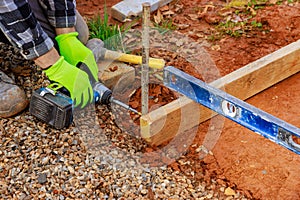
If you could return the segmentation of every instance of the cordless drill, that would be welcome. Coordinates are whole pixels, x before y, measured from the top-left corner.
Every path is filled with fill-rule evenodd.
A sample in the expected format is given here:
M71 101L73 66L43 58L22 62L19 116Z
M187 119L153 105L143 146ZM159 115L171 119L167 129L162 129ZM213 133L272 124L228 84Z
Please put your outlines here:
M53 83L47 87L43 87L33 92L30 103L29 110L32 115L58 129L62 128L67 127L72 123L73 119L73 103L67 90L63 87L57 83ZM134 109L120 101L112 97L112 91L103 84L99 82L91 82L94 92L94 103L107 104L114 103L128 110L140 115L140 113ZM96 61L98 61L103 55L104 47L104 43L99 39L93 39L88 41L86 45L93 53ZM88 74L91 80L93 80L92 76L85 63L80 62L76 66Z
M52 126L58 129L62 128L67 127L72 123L73 119L73 102L71 98L66 93L61 90L61 86L57 84L50 84L50 86L41 88L33 92L30 103L29 110L32 115ZM107 104L114 103L126 109L135 113L140 114L139 112L122 102L112 97L112 91L103 84L99 82L95 83L93 88L94 92L94 103Z

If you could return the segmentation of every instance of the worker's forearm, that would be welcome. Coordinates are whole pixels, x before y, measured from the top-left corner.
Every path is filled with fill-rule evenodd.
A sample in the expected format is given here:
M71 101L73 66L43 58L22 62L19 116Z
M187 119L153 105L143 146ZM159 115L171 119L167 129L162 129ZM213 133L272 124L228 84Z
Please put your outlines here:
M54 48L51 49L45 54L39 57L34 60L35 64L42 68L43 69L45 69L51 66L57 62L60 57L60 56L56 49Z
M45 54L39 57L34 60L36 65L37 65L43 69L45 69L57 62L57 60L61 57L55 48L53 48ZM57 35L73 32L75 31L75 29L74 27L71 27L67 28L56 28L55 30Z
M69 27L67 28L56 28L55 30L57 35L63 34L77 31L75 29L75 27Z

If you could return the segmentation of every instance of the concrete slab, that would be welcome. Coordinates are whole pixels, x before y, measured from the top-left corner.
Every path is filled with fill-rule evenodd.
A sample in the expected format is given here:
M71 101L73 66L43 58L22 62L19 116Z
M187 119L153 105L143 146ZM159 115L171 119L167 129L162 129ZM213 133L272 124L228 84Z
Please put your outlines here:
M161 7L171 2L172 0L127 0L123 0L123 1L111 7L111 16L116 19L122 22L126 21L128 19L132 19L138 16L141 16L142 12L142 4L147 2L150 3L151 8L151 12L156 10Z

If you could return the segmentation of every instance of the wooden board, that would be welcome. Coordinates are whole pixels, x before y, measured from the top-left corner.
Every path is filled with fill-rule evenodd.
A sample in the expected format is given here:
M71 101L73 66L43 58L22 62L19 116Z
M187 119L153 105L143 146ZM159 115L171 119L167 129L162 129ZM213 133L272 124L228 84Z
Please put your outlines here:
M227 75L209 84L215 87L224 90L228 93L242 100L245 100L279 82L300 71L300 39L298 41L284 47ZM152 145L159 145L171 139L180 132L188 130L207 120L216 115L214 112L196 103L184 96L176 100L146 115L141 117L141 136ZM181 112L184 111L186 116L190 116L187 123L181 116ZM195 109L200 109L200 116L194 116Z
M124 0L111 7L111 16L116 19L122 22L126 21L127 19L131 19L137 17L137 16L141 16L142 12L142 4L147 2L150 3L151 8L151 12L157 10L158 8L163 6L171 2L173 0Z

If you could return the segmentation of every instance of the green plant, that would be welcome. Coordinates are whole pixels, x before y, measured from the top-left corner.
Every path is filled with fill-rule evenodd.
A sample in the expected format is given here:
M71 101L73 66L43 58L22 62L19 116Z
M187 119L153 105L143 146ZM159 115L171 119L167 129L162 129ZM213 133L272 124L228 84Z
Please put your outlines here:
M233 37L239 37L243 35L247 35L247 36L251 35L252 30L253 31L262 31L266 32L269 30L264 29L263 24L253 19L256 15L257 14L256 10L259 9L263 8L268 2L268 0L233 0L227 5L230 6L239 6L239 8L233 8L235 9L232 13L232 15L228 17L223 21L219 22L217 26L216 25L216 30L222 35L229 35Z
M172 19L164 19L159 23L155 23L154 21L154 27L162 34L163 34L171 30L176 30L177 28L177 26L173 24L173 23Z
M250 22L248 20L239 22L235 22L228 20L225 22L220 22L216 27L219 32L224 35L224 34L229 35L232 37L239 37L243 35L248 34L250 30L251 31L255 29L259 29L262 30L263 26L264 25L260 22L256 22L258 21L254 20Z
M255 20L251 22L251 25L254 27L258 28L262 28L263 24L262 26L262 23L258 22Z
M122 36L130 27L129 25L125 30L125 28L122 24L121 26L117 24L109 24L109 18L106 7L105 6L103 17L100 16L100 14L97 15L93 18L88 21L88 25L90 33L90 38L97 38L101 39L104 43L104 47L113 50L120 50L120 47L122 47Z
M245 24L244 22L233 22L229 20L225 21L227 22L221 22L217 25L217 29L223 34L225 34L229 35L233 37L240 37L243 33L245 31L243 31Z

